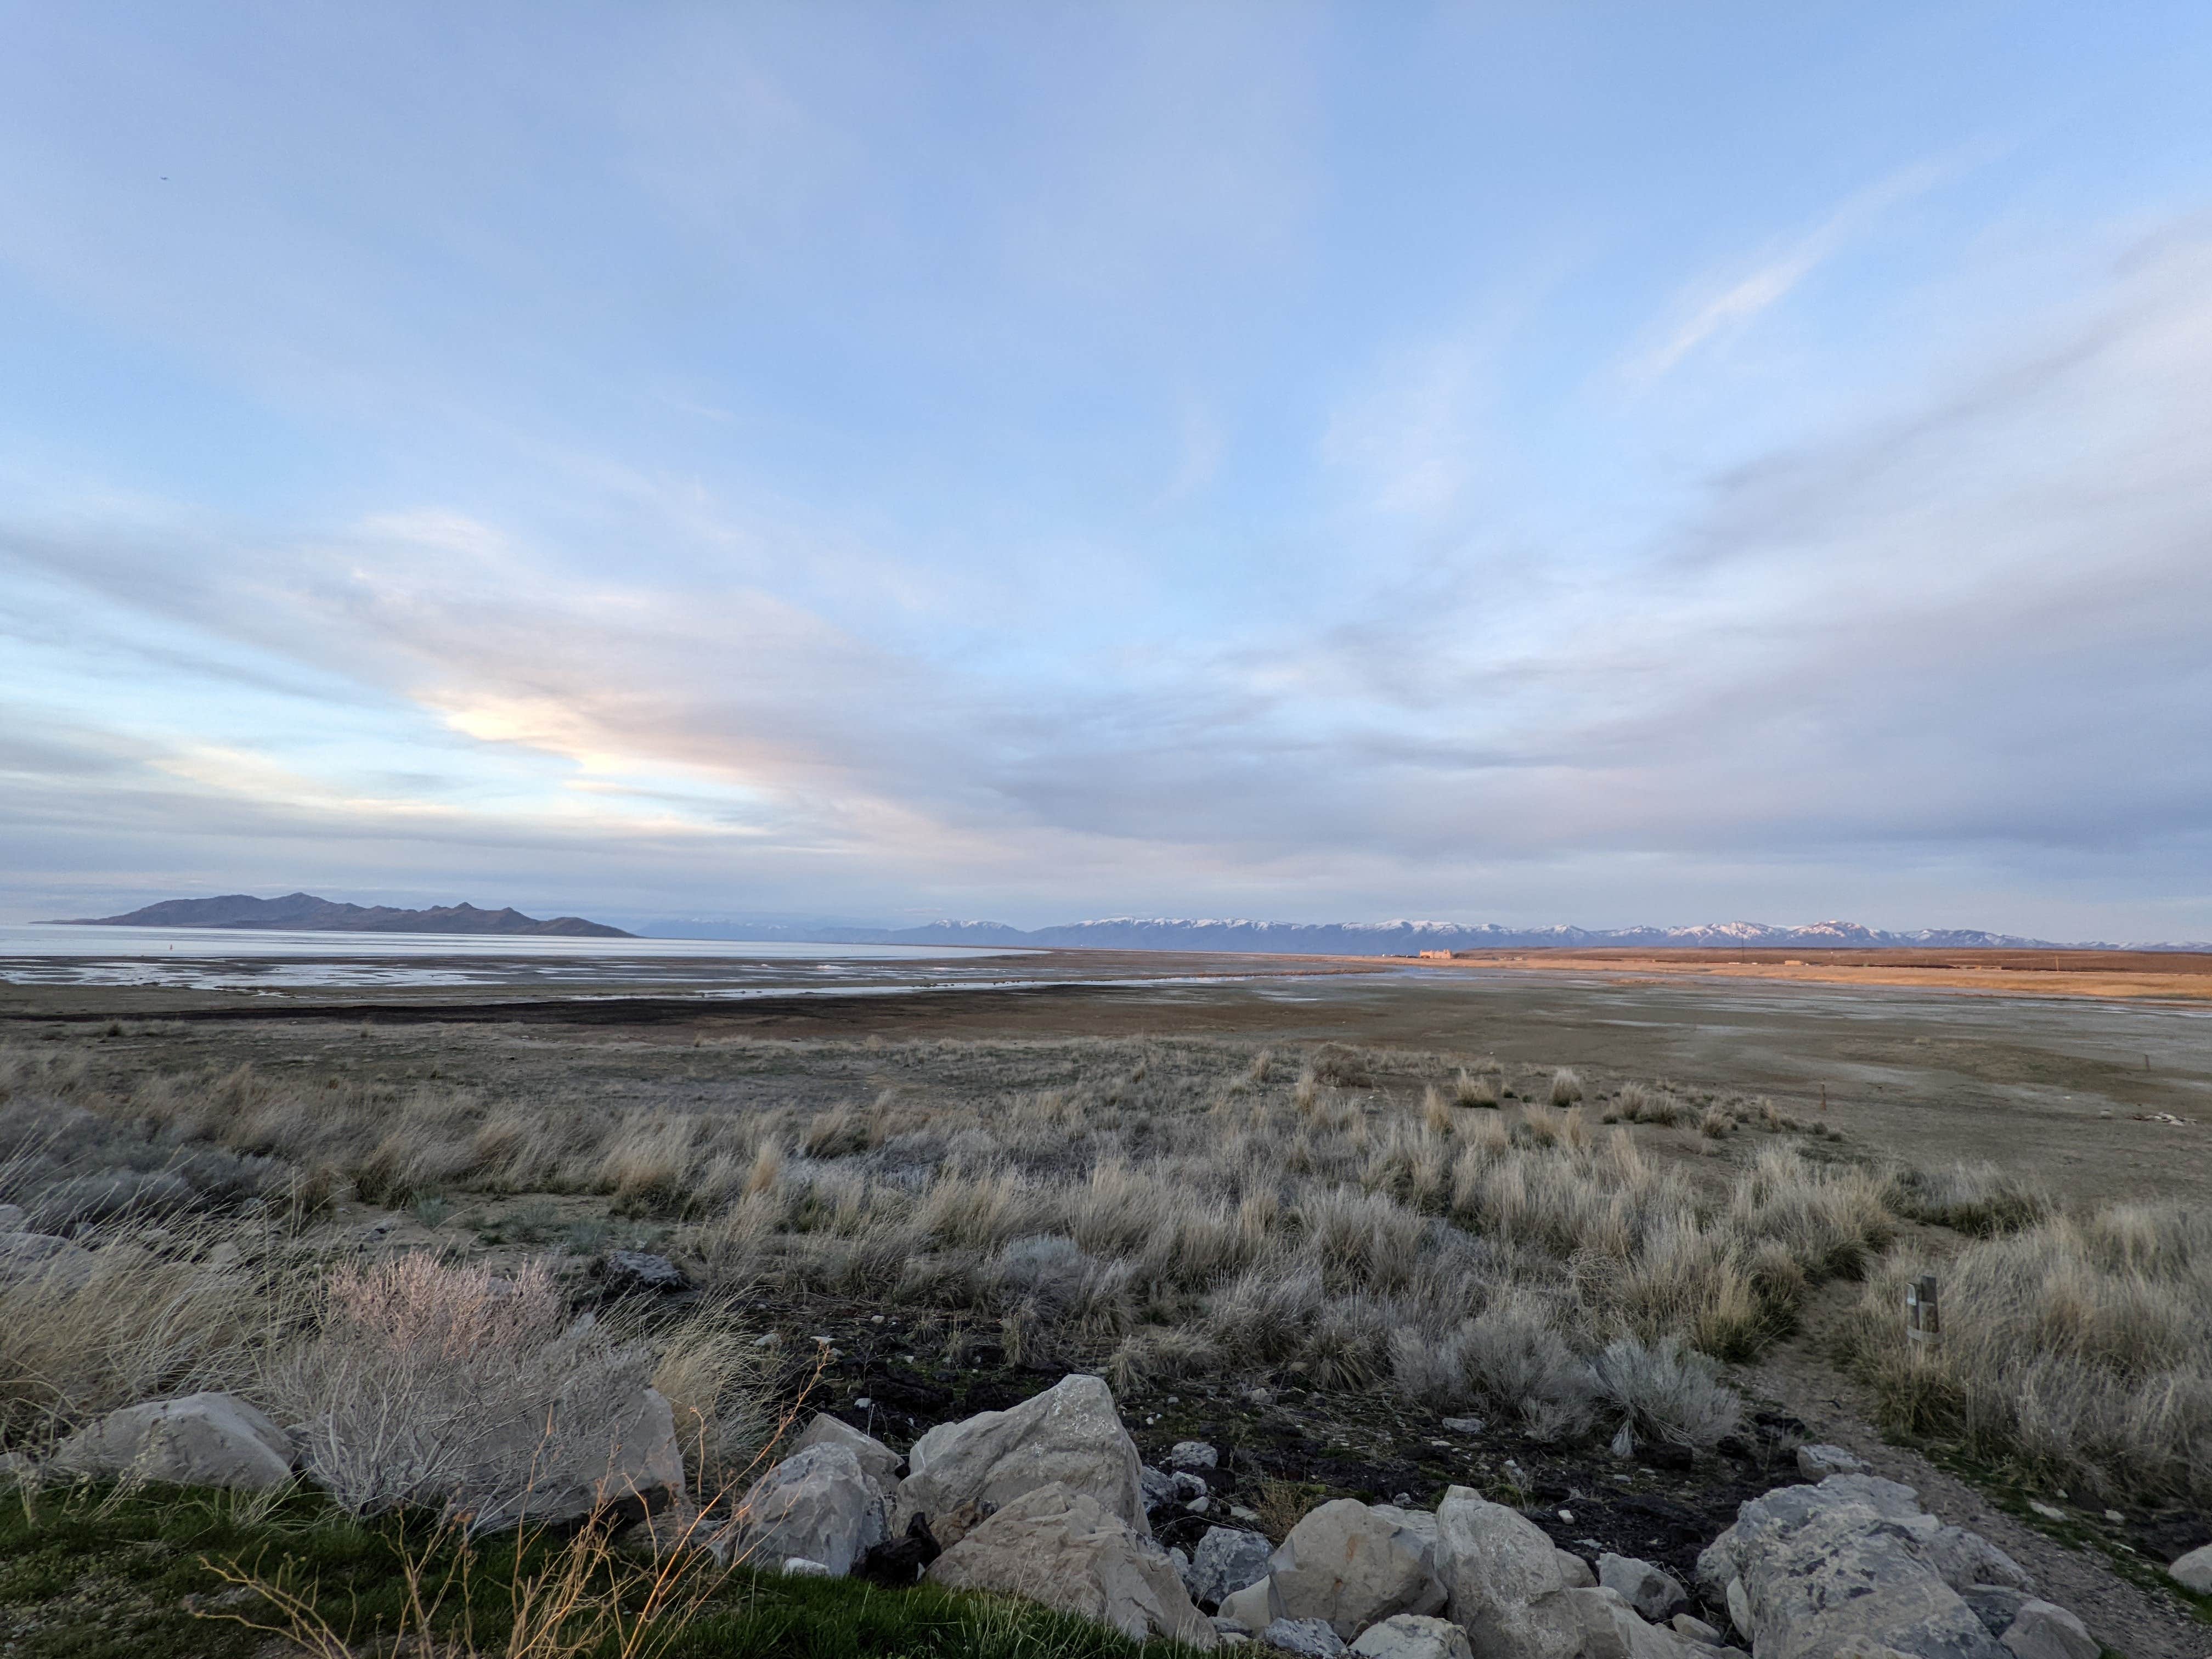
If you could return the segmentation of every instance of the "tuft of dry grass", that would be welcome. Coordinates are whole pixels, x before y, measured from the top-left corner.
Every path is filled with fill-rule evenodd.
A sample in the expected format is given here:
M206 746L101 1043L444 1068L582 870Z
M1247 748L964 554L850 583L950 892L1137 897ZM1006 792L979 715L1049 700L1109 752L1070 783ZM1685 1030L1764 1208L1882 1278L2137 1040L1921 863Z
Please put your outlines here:
M1546 1098L1552 1106L1562 1108L1574 1106L1584 1097L1583 1082L1573 1069L1562 1067L1554 1072L1548 1085Z
M2015 1231L2051 1218L2057 1207L2047 1191L2033 1180L2002 1170L1991 1162L1960 1162L1939 1169L1902 1169L1892 1175L1885 1195L1892 1209L1913 1219L1948 1226L1963 1232L1984 1237Z
M1848 1334L1851 1352L1878 1387L1890 1421L1911 1431L1959 1436L1973 1452L2101 1498L2212 1503L2212 1215L2182 1206L2119 1204L2079 1217L2054 1217L1971 1244L1938 1270L1943 1330L1936 1342L1916 1346L1905 1335L1904 1290L1929 1264L1899 1255L1870 1277Z

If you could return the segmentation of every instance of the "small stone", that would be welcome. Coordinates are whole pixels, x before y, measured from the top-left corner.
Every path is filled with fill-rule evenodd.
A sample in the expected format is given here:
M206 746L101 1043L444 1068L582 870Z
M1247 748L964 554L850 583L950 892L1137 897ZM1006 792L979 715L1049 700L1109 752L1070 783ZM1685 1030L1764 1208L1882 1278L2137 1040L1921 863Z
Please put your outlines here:
M1725 1598L1731 1623L1737 1632L1750 1639L1753 1635L1752 1613L1748 1595L1741 1578L1731 1578L1727 1587Z
M1599 1556L1596 1565L1596 1583L1621 1595L1645 1622L1661 1623L1687 1604L1687 1593L1680 1583L1650 1562L1608 1553Z
M1858 1474L1865 1468L1863 1461L1844 1448L1826 1443L1800 1445L1796 1455L1796 1465L1800 1474L1808 1480L1817 1481L1835 1474Z
M1308 1659L1335 1659L1347 1652L1346 1645L1325 1619L1313 1618L1296 1620L1280 1618L1273 1620L1260 1633L1260 1641L1267 1646Z
M1470 1437L1480 1436L1485 1432L1486 1426L1486 1420L1478 1416L1446 1417L1441 1420L1441 1427L1449 1433Z
M1247 1524L1255 1524L1261 1520L1256 1511L1243 1505L1231 1504L1228 1509L1231 1518Z
M2107 1522L2114 1523L2124 1523L2125 1517L2123 1513L2114 1510L2108 1509L2104 1513L2104 1517Z
M2047 1520L2060 1523L2067 1519L2064 1511L2054 1506L2035 1500L2029 1500L2028 1506L2032 1512Z
M1175 1487L1176 1498L1187 1505L1194 1500L1202 1505L1209 1494L1207 1484L1200 1475L1186 1471L1177 1471L1170 1476Z
M1141 1500L1146 1511L1171 1505L1182 1501L1174 1476L1149 1466L1141 1466L1139 1472Z
M1571 1552L1562 1550L1557 1552L1560 1570L1569 1588L1590 1588L1598 1586L1601 1581L1589 1562Z
M2208 1544L2176 1559L2167 1568L2168 1575L2185 1588L2199 1595L2212 1595L2212 1544Z
M1669 1621L1671 1628L1684 1638L1708 1645L1719 1646L1723 1640L1723 1633L1711 1624L1687 1613L1678 1613Z
M1366 1630L1352 1644L1350 1652L1364 1659L1473 1659L1471 1645L1464 1631L1443 1618L1400 1613Z
M1246 1391L1243 1397L1248 1403L1257 1407L1265 1408L1271 1407L1275 1403L1276 1395L1273 1391L1263 1387L1255 1387Z
M1170 1470L1182 1471L1212 1470L1218 1466L1218 1455L1216 1448L1206 1443L1196 1441L1177 1442L1170 1450L1165 1462Z
M2102 1649L2075 1613L2046 1601L2031 1600L2024 1604L2014 1621L1999 1638L2016 1659L2097 1659Z
M793 1556L787 1558L782 1561L780 1570L783 1575L792 1577L825 1577L835 1576L828 1565L808 1558Z

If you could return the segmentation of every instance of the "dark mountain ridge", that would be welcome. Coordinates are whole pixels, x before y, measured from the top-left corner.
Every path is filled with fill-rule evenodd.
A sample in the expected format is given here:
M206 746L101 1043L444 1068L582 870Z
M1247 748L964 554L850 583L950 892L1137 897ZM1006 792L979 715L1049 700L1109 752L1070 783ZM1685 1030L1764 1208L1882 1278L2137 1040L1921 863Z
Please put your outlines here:
M365 907L295 892L270 900L242 894L160 902L118 916L64 919L69 924L262 930L632 938L625 930L570 915L540 921L510 908L486 911L466 902L413 910L386 906Z

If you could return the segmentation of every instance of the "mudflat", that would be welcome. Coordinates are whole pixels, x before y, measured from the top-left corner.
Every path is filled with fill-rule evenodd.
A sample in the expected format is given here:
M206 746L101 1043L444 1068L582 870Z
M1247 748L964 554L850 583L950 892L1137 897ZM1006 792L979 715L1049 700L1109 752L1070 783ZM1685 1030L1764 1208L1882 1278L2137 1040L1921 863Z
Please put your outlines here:
M1642 963L1547 957L1538 965L1041 951L959 963L957 979L930 983L903 964L860 963L827 994L804 975L745 964L684 963L684 982L611 978L570 995L540 979L532 963L492 984L269 988L250 994L157 986L0 985L0 1031L119 1020L163 1023L131 1040L143 1064L185 1060L298 1068L343 1037L343 1063L392 1073L498 1082L500 1088L567 1082L578 1069L623 1071L626 1103L684 1103L717 1037L1000 1040L1182 1036L1294 1045L1328 1041L1443 1050L1523 1067L1574 1066L1597 1087L1630 1080L1767 1097L1790 1114L1835 1125L1867 1153L1920 1165L1981 1158L2055 1182L2073 1197L2212 1199L2212 1007L2192 1000L2041 994L2055 976L2019 972L2031 994L1997 994L1957 976L1931 985L1855 977L1848 963L1818 970L1711 962L1650 973ZM2181 971L2212 986L2211 958L2180 957ZM375 1041L350 1040L365 1020Z

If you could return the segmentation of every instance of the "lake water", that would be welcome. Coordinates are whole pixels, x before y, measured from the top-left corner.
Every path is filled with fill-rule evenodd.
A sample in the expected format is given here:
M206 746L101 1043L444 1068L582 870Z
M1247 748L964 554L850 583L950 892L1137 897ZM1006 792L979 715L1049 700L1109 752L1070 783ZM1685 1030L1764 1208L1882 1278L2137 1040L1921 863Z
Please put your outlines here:
M0 981L21 984L153 986L229 990L269 990L345 986L591 985L607 981L757 988L901 977L927 984L989 972L1004 973L1006 958L1029 952L984 948L757 941L343 933L0 924Z
M33 923L0 925L0 958L37 957L379 958L493 956L526 958L738 958L746 960L914 960L1008 955L999 948L729 940L629 939L79 926Z

